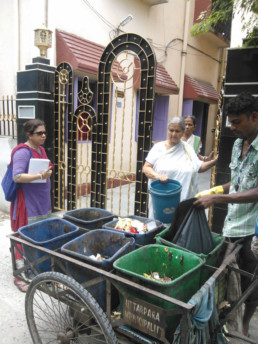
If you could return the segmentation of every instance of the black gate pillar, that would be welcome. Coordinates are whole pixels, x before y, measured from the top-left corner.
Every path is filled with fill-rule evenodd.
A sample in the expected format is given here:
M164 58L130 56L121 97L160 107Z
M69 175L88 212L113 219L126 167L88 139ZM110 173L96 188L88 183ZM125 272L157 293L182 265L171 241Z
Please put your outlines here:
M53 161L53 141L54 135L53 131L54 111L54 79L55 67L50 66L50 60L42 57L37 57L32 59L32 64L25 67L25 71L17 72L17 99L16 103L17 109L17 135L18 143L25 142L26 138L23 132L23 124L30 119L38 118L44 121L46 125L47 137L44 147L50 160Z

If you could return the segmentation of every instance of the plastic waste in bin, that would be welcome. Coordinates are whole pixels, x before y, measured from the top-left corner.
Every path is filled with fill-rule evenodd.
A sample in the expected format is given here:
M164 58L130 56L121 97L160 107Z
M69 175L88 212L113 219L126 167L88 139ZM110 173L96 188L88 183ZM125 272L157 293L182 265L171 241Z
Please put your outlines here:
M63 219L57 218L51 218L21 227L18 231L22 239L24 239L36 245L46 248L50 250L55 250L59 248L68 241L74 238L79 235L79 229L78 227ZM29 246L23 243L23 248L24 256L32 263L36 260L48 254L35 248ZM48 271L52 271L51 270L50 258L40 263L35 266L36 270L40 273Z
M81 228L86 229L97 229L102 228L103 224L112 220L115 215L112 213L106 210L100 208L88 207L90 208L77 209L66 212L63 216L63 218Z
M154 217L155 219L167 224L171 223L172 219L173 219L176 208L180 200L180 198L182 187L181 183L173 179L169 179L167 183L162 183L158 180L153 181L150 185L149 192L152 198Z
M117 275L125 278L156 291L182 301L187 302L195 292L199 289L200 277L200 271L204 261L196 255L182 250L170 247L166 247L161 245L146 245L116 260L113 265L117 271ZM136 290L120 282L118 286L119 291L120 301L122 312L127 298L131 296L134 299L142 300L166 310L172 309L176 309L176 306L169 302L160 299L143 291ZM166 335L170 340L173 333L177 326L181 315L167 316L166 322L167 328ZM172 278L171 282L162 282L146 278L144 274L149 275L156 271L162 278L167 277Z
M114 261L123 255L131 251L135 248L135 240L132 238L125 237L124 233L118 233L103 229L97 229L84 234L62 246L61 251L62 252L78 259L86 263L107 271L112 270ZM100 274L94 271L90 270L65 260L65 265L67 270L78 283L82 284L83 283L102 276ZM106 310L106 283L102 281L85 288L93 295L93 296L104 310ZM112 287L112 306L115 307L118 305L118 298L116 289ZM97 256L97 254L106 259L98 260L94 260L92 256Z
M114 220L103 225L103 228L115 231L120 233L124 233L125 235L129 237L133 237L135 240L135 244L142 245L146 245L155 243L155 235L157 234L165 228L164 224L157 220L150 219L145 217L135 216L126 216L126 218L137 220L145 224L146 224L148 230L144 233L137 233L125 232L119 229L115 228L118 221L118 219Z

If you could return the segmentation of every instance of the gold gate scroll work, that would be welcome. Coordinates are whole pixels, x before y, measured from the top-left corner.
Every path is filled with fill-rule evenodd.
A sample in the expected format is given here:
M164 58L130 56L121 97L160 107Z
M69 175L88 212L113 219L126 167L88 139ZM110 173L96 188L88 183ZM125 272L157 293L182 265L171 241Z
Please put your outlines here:
M68 117L72 110L72 99L71 95L73 86L73 80L72 69L70 65L66 63L61 63L57 68L55 74L55 93L54 126L54 163L53 188L53 206L55 210L63 210L67 209L66 195L67 165L66 153L65 134L66 115Z
M73 166L72 171L72 178L70 180L71 185L67 186L72 190L72 209L85 208L90 207L90 196L91 174L92 137L92 129L96 124L96 114L94 108L88 104L93 101L93 94L90 89L89 84L89 79L86 75L82 81L82 86L80 91L78 94L78 103L80 104L76 109L72 117L69 137L70 137L69 145L70 149L67 156L70 158L70 165ZM75 160L76 164L73 164Z
M131 51L124 51L117 55L115 60L113 61L111 77L113 89L111 93L112 99L110 103L112 104L109 118L110 122L109 126L110 130L109 137L107 179L106 184L108 189L106 195L106 208L115 214L122 216L131 215L134 213L135 184L136 170L137 142L137 133L136 129L137 117L137 90L135 86L139 84L140 74L139 62L137 65L135 62L139 58Z

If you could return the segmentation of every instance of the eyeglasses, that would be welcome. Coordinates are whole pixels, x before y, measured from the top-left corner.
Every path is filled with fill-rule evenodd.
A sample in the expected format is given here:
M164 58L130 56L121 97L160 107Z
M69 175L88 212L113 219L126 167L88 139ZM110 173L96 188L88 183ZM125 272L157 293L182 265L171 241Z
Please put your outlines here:
M39 136L41 136L46 135L46 131L39 131L37 132L32 133Z

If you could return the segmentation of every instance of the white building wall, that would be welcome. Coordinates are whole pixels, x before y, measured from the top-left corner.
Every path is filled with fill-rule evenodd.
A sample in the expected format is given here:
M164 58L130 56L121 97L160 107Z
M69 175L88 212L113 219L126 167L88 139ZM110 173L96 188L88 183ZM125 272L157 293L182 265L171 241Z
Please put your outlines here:
M48 28L53 31L53 41L52 48L48 50L48 57L51 65L56 65L55 29L60 29L105 46L114 38L115 31L119 24L130 12L134 19L122 28L125 32L132 32L140 35L150 40L156 54L157 61L163 64L179 87L182 52L182 44L186 1L180 0L171 0L166 4L151 6L140 0L77 0L73 1L67 0L1 0L0 27L2 33L0 37L1 48L0 81L0 95L15 94L16 90L16 74L18 70L24 70L26 65L31 64L33 57L39 56L39 50L34 45L34 29L41 27L43 23L48 23ZM186 58L186 73L196 78L210 82L217 89L219 63L188 46ZM212 35L203 35L199 37L191 37L189 32L188 43L196 47L212 57L219 60L218 40L212 39ZM178 95L170 95L169 116L179 115L178 110ZM192 0L190 6L189 31L193 25L194 1ZM86 3L91 4L95 9L94 13ZM215 118L216 109L210 115Z
M151 39L158 61L170 69L173 78L177 83L179 79L179 72L178 63L180 65L182 44L178 41L170 44L165 55L166 46L171 40L183 38L183 32L185 9L185 1L179 0L172 0L167 4L151 6L140 0L89 0L95 10L109 22L111 27L105 23L100 17L89 8L83 0L77 0L73 2L69 0L48 0L48 13L45 12L45 0L1 0L7 5L2 7L0 15L1 32L7 32L7 36L1 35L1 45L6 45L6 49L1 52L1 58L4 58L5 62L16 61L13 70L17 67L19 54L20 53L20 69L24 71L25 65L30 64L33 57L39 56L39 50L34 45L34 30L48 21L48 28L53 31L53 47L48 50L48 57L51 61L51 65L55 65L55 28L60 29L106 46L114 36L114 30L125 17L130 13L135 17L122 29L126 32L132 32L140 35L147 39ZM207 40L207 42L197 37L191 38L189 33L189 42L198 47L208 48L208 54L212 44L213 48L211 53L217 55L218 51L217 46ZM189 21L189 30L193 22L194 1L191 1L191 15ZM20 52L18 50L19 46L18 41L20 35ZM188 60L194 57L189 55ZM197 67L196 71L201 69Z
M15 94L16 90L16 74L18 67L18 52L17 48L18 44L18 19L17 5L17 1L13 0L1 0L0 23L0 33L1 31L0 40L0 94L3 95L3 94L10 95Z

